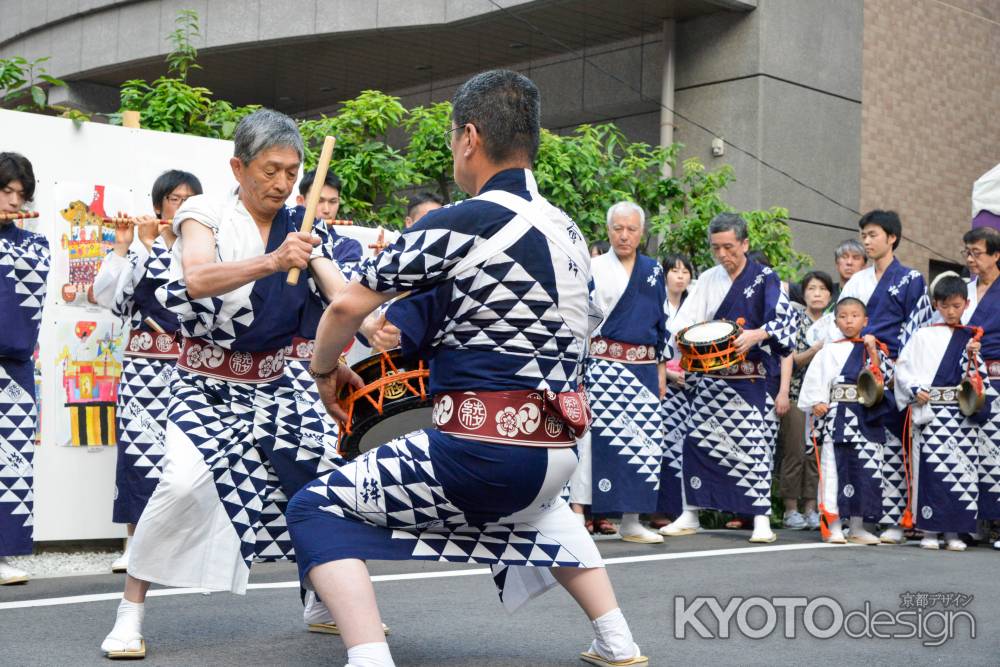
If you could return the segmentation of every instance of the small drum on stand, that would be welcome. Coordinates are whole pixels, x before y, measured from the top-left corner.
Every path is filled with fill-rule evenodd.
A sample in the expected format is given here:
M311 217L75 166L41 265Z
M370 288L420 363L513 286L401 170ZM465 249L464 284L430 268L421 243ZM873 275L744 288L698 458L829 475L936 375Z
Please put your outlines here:
M715 371L730 367L744 360L746 355L738 353L734 343L742 331L742 320L735 322L728 320L714 320L691 325L676 334L676 345L681 354L680 366L686 371L703 372Z
M347 414L347 423L339 423L338 450L345 459L350 460L371 449L412 431L432 427L432 400L428 389L429 371L422 360L414 364L404 363L399 348L372 355L354 364L352 368L366 384L358 390L346 385L341 388L338 402Z

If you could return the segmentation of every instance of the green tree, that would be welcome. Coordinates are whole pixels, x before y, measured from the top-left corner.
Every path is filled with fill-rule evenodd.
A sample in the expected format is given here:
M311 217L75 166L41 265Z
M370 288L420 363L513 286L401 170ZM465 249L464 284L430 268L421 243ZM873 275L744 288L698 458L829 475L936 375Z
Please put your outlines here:
M697 269L703 270L715 264L708 243L708 226L711 219L720 213L735 210L722 199L722 192L734 177L731 166L725 165L714 171L708 171L695 157L684 161L680 176L676 179L680 185L678 195L670 199L663 215L652 216L650 226L651 233L663 236L657 252L661 257L670 252L682 252L690 256ZM791 229L787 223L788 211L780 207L773 207L767 210L740 211L747 223L750 247L763 252L779 275L786 280L794 280L813 263L810 257L793 249Z
M65 82L48 74L42 63L49 61L47 56L30 61L18 55L10 58L0 59L0 102L17 110L48 114L54 112L66 118L70 118L77 124L89 119L89 115L76 109L62 105L49 104L48 90L42 84L52 87L66 87Z
M325 135L335 136L337 141L330 167L342 180L342 207L345 214L354 216L364 223L399 228L405 215L405 201L399 192L412 183L413 172L402 151L391 145L388 139L390 132L399 130L408 112L398 98L378 91L366 90L353 99L345 101L336 116L302 121L298 124L306 147L305 169L314 169Z
M260 105L235 106L226 101L214 100L212 91L205 87L190 85L187 74L200 68L196 61L198 53L193 41L200 37L199 19L195 10L181 10L175 19L175 29L167 36L173 47L166 57L167 73L150 83L141 79L128 80L120 87L120 110L112 119L115 123L121 123L121 112L128 110L140 112L141 128L216 138L230 139L240 119L257 109Z
M405 157L412 171L412 184L422 186L434 186L446 204L454 199L452 179L453 166L450 147L451 103L446 101L426 106L418 106L410 110L402 125L409 134Z

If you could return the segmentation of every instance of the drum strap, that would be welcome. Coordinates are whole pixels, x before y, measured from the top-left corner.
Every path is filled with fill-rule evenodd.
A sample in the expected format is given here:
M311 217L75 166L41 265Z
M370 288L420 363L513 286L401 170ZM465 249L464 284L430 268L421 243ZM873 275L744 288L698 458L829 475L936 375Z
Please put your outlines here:
M452 278L483 263L489 259L505 251L520 239L533 226L557 247L580 265L589 265L589 257L585 248L574 243L566 232L549 218L541 207L518 196L502 190L492 190L478 195L475 199L490 202L501 206L515 213L515 217L495 234L475 248L448 272L448 277Z

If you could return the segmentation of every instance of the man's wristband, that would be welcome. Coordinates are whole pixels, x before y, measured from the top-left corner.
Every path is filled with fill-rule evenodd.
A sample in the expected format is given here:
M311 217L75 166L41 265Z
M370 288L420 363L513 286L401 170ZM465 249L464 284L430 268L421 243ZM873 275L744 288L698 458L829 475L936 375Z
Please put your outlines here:
M318 372L310 365L307 369L308 374L314 379L324 379L329 377L335 373L341 364L347 365L346 358L342 353L339 358L337 364L330 370L323 372Z

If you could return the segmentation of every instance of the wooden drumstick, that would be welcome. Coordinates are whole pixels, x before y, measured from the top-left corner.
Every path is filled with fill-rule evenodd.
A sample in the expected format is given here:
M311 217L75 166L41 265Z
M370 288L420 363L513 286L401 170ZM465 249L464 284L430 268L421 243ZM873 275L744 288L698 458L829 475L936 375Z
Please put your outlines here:
M317 165L314 179L307 196L305 212L300 231L307 234L311 233L316 210L321 191L325 181L335 144L335 137L326 135ZM292 267L289 271L286 281L288 285L297 285L300 273L300 268Z
M20 211L16 212L6 212L0 213L0 221L31 219L39 217L39 213L36 211Z

